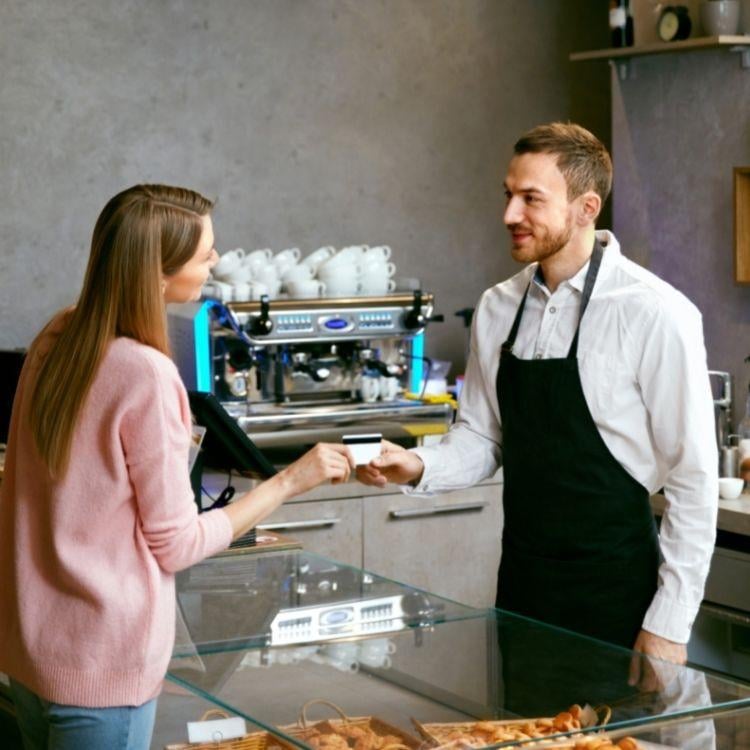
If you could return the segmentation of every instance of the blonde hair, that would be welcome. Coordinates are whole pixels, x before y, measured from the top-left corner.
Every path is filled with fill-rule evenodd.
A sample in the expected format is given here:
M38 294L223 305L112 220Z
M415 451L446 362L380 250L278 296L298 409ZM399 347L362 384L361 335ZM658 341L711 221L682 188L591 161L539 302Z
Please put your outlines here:
M514 154L519 155L526 153L548 153L557 157L557 167L566 179L568 200L573 200L588 190L594 190L600 197L603 206L611 190L613 170L611 158L604 144L589 131L579 125L572 123L555 122L536 127L524 134L514 145Z
M213 202L191 190L163 185L136 185L114 196L103 209L94 228L89 259L81 292L76 306L65 314L65 326L42 361L31 395L29 413L29 427L40 455L53 477L64 475L68 462L76 423L108 345L117 336L129 337L169 355L165 306L162 289L162 276L175 274L195 253L203 230L202 218L212 210Z

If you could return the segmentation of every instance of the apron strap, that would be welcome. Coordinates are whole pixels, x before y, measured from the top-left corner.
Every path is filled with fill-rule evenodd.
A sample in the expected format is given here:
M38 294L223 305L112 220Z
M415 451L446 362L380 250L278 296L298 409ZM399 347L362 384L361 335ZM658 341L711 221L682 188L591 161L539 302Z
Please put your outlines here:
M580 328L582 318L590 300L603 256L603 248L600 242L595 238L594 246L591 257L584 284L577 327L567 357L569 359L576 359Z
M506 341L502 344L501 351L512 354L513 349L526 301L531 285L531 281L530 281L523 296L512 325L510 332Z
M603 248L600 242L595 238L594 245L584 284L578 322L573 340L567 356L568 359L576 359L577 351L580 323L591 296L601 263L603 255ZM528 285L519 306L507 339L501 346L501 351L512 354L528 294L533 280L531 280Z

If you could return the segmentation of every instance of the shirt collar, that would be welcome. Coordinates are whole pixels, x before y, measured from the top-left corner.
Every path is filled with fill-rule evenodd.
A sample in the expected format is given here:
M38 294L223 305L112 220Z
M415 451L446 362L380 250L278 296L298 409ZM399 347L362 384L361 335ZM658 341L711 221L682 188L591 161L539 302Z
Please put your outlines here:
M597 230L596 237L605 249L597 278L597 281L606 277L617 262L621 254L619 244L613 233L607 230ZM582 293L584 288L586 275L591 261L587 261L581 269L572 277L565 282L578 292ZM533 281L539 287L546 290L538 262L533 271Z

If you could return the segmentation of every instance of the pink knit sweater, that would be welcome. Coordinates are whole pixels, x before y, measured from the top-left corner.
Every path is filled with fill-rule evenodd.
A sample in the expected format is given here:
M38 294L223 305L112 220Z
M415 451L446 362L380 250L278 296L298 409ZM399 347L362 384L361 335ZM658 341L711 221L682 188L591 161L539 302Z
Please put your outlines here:
M54 325L44 333L28 357L17 392L0 495L0 669L49 701L91 707L141 704L158 695L173 647L175 614L174 574L229 545L233 532L227 515L222 510L197 515L187 471L190 415L186 393L172 361L154 349L127 338L116 338L110 345L91 388L75 431L71 460L64 479L52 482L25 426L31 388L43 353L56 333Z

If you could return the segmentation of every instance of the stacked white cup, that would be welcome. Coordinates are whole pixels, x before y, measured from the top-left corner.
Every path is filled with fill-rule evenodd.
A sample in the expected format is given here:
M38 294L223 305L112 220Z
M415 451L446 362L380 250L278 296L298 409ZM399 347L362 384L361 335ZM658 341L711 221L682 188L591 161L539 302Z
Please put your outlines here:
M352 246L343 249L320 264L317 270L317 278L324 283L326 295L330 297L340 297L353 296L359 294L361 290L360 276L361 270L361 259L364 254L364 246Z
M388 261L391 255L391 247L383 245L368 248L363 257L361 268L361 292L366 295L380 295L395 291L396 286L393 277L396 271L396 267L394 263Z

